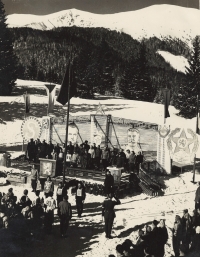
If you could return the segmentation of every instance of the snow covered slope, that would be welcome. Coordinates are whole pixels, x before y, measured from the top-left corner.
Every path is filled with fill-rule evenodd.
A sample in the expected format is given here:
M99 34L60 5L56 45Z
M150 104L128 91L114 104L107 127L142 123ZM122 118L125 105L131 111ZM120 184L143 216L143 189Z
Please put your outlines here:
M171 67L172 67L176 70L183 73L186 73L186 67L190 68L189 67L189 64L187 59L185 57L181 56L176 56L166 51L159 51L161 50L157 51L157 53L163 57L165 61L171 65Z
M43 16L24 14L16 14L8 15L7 22L9 27L28 27L43 30L48 30L57 27L68 27L72 26L85 27L101 27L126 33L137 39L148 38L154 36L161 38L166 37L179 38L186 42L190 42L196 35L200 34L200 27L197 25L200 24L200 11L196 9L182 7L170 5L155 5L139 10L114 14L109 14L103 15L90 13L74 9L66 10Z

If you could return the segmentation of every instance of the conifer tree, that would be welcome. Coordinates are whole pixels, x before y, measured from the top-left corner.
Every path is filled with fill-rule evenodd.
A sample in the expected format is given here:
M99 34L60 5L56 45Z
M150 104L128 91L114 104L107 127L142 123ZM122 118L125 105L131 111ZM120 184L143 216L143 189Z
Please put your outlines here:
M17 61L15 56L13 52L13 47L11 38L9 30L7 27L6 20L4 5L1 0L0 1L0 95L10 95L12 91L12 87L15 85L15 81L17 78L17 73L16 69L17 65Z
M196 113L197 99L197 95L199 95L200 97L200 37L196 36L192 43L193 44L193 48L191 58L188 62L189 62L189 68L186 68L187 70L186 74L186 78L182 80L182 84L181 82L180 87L177 97L177 101L176 106L180 111L179 114L184 117L187 118L191 118L195 117Z
M147 58L147 52L146 47L144 42L142 42L140 48L139 56L138 57L136 61L135 74L134 81L133 81L135 93L135 99L138 100L142 101L153 102L154 98L156 94L156 90L153 86L150 75Z

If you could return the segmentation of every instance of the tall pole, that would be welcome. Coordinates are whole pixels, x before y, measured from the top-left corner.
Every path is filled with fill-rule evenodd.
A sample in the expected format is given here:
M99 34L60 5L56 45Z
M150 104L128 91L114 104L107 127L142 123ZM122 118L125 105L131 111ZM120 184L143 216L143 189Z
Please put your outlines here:
M69 118L70 102L70 95L71 79L71 61L72 59L70 55L69 68L69 78L68 93L68 102L67 115L66 128L65 143L64 157L63 166L63 185L65 181L65 176L66 160L67 147L68 137L68 130ZM72 48L71 51L72 52ZM72 53L70 54L72 55Z
M199 120L199 98L197 94L197 101L196 116L196 133L199 134L199 130L198 132L199 128L199 124L198 126ZM195 183L195 176L196 162L196 153L194 156L193 172L193 183Z
M27 101L26 103L27 96L27 92L26 90L25 99L25 107L24 120L26 119L26 111L27 105L26 107ZM24 151L24 138L23 138L22 151L23 153Z

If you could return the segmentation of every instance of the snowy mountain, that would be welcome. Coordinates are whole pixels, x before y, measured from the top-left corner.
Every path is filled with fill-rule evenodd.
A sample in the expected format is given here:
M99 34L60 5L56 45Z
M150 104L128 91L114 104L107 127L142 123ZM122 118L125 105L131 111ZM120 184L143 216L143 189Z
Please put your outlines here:
M113 14L99 15L74 9L66 10L51 14L42 16L23 14L16 14L8 15L7 20L8 27L27 27L42 30L48 30L59 27L69 27L73 26L84 27L101 27L126 33L137 39L147 38L155 36L159 38L163 38L167 37L178 38L186 42L190 42L196 35L200 34L200 27L196 25L200 24L200 11L196 9L182 7L170 5L154 5L146 8L134 11Z

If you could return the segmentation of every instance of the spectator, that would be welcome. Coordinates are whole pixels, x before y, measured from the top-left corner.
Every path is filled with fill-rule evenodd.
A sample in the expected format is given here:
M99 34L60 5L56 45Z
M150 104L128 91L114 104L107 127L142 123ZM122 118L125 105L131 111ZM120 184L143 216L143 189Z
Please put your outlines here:
M88 152L90 155L91 164L90 167L91 168L93 169L95 165L95 151L93 147L94 146L91 146Z
M68 150L71 155L74 153L74 146L73 146L71 141L69 141L69 144L67 146L67 152Z
M84 156L83 154L82 160L81 167L85 169L89 168L90 160L90 154L88 154L88 152L85 148Z
M116 216L114 210L114 206L122 203L120 201L117 197L115 197L115 201L112 200L113 196L112 194L109 194L107 199L105 199L102 205L102 217L104 217L105 223L105 228L106 238L112 239L111 233L114 219Z
M109 161L108 163L109 160L109 151L107 146L103 149L101 157L103 169L103 171L106 171L106 169L108 166Z
M75 152L79 154L80 154L80 149L77 143L76 143L74 147L74 152Z
M110 153L110 158L109 165L112 166L116 166L117 164L117 158L116 154L114 150L113 149Z
M173 248L175 255L175 257L180 255L179 254L180 243L182 240L183 229L182 227L181 220L180 216L176 215L175 218L174 226L172 232L173 232L173 236L172 240Z
M123 248L121 244L118 244L116 247L116 251L117 257L123 257Z
M135 162L136 158L135 153L133 150L129 156L129 172L134 172L135 168Z
M46 158L47 154L47 144L45 140L43 140L43 143L41 145L41 154L42 158Z
M68 195L64 196L62 201L60 202L58 206L60 211L59 210L60 224L60 229L61 237L66 237L66 233L69 225L69 220L70 220L72 216L72 212L71 205L68 201L68 196L66 196Z
M200 206L200 182L197 183L198 187L195 194L195 209L199 208Z
M95 156L95 163L98 170L100 167L100 163L102 152L101 148L100 150L100 145L98 145L97 149L96 147Z
M168 238L168 234L167 229L165 225L165 222L162 218L160 221L160 227L157 229L159 229L158 232L159 237L158 240L159 238L158 243L159 241L158 246L158 255L156 256L160 257L164 257L165 253L165 245L167 242Z
M71 163L71 159L72 157L69 151L70 150L67 150L66 159L66 166L69 167L70 167Z
M35 141L34 143L33 138L31 138L30 141L27 146L27 150L26 152L29 162L34 161L35 163L36 157L36 150Z
M79 156L77 152L75 150L71 158L70 167L77 167L78 162L79 160Z
M192 241L190 250L193 252L197 252L196 253L200 252L200 226L197 226L196 229L196 233L193 238Z
M48 145L47 146L47 155L48 159L52 159L52 153L54 149L54 146L51 141L50 141Z
M123 167L124 167L124 160L125 160L122 153L120 151L117 156L116 165L118 168Z
M49 176L48 175L47 179L44 184L44 193L46 198L52 193L54 192L54 184L51 180L51 177Z
M57 144L54 148L55 153L56 153L57 158L58 160L59 152L60 154L62 148L60 147L58 143Z
M75 194L76 202L76 206L79 219L80 217L81 219L81 216L83 212L83 206L86 196L85 189L83 185L82 186L82 182L81 184L79 181L78 186L76 190L76 196Z
M31 170L31 180L32 192L36 192L37 182L38 178L39 180L39 175L38 171L35 167L35 166L33 163Z
M57 202L57 206L58 208L59 204L63 199L64 195L64 190L62 189L64 189L61 182L59 182L56 193Z
M138 174L139 172L139 168L141 163L143 163L143 157L142 152L138 152L138 154L136 156L135 163L135 167Z
M24 193L20 200L19 204L21 208L21 212L25 218L29 218L32 217L31 207L32 203L33 202L29 199L28 195L28 191L26 188L23 193Z
M53 193L51 190L48 194L48 195L44 202L45 209L44 224L44 228L46 233L49 234L51 233L52 229L52 225L54 221L54 210L56 207L56 202L53 198Z
M90 146L88 144L88 143L87 139L84 144L83 142L84 146L84 147L88 152L90 148Z
M104 182L104 189L105 193L107 196L111 193L113 193L114 181L114 179L109 170L108 172L107 170L106 175Z
M184 238L183 237L184 243L189 245L189 244L191 240L191 236L192 224L192 220L190 215L189 214L187 209L186 208L183 212L183 216L181 220L183 230Z

